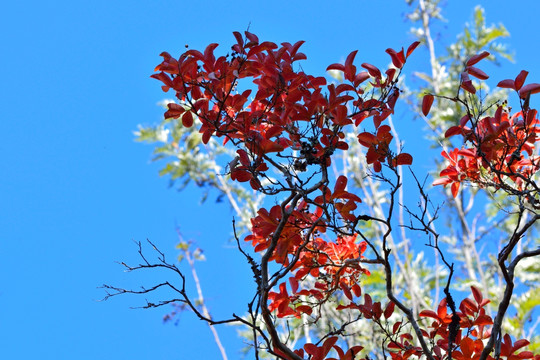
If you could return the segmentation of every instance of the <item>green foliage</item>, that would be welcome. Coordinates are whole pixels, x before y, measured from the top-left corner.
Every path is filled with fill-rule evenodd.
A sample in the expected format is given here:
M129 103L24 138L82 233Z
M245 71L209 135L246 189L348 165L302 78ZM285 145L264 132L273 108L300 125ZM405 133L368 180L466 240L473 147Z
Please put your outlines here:
M492 54L489 60L499 64L497 57L501 57L513 62L513 55L508 50L506 45L500 42L502 39L511 36L503 24L486 26L485 10L479 5L474 8L472 23L465 23L464 33L458 36L457 42L449 47L446 59L451 61L452 67L450 69L452 73L461 71L463 65L468 58L482 51L486 50Z
M196 126L188 128L184 127L180 119L164 119L160 123L150 126L139 126L138 130L134 132L137 141L148 143L155 146L152 161L160 161L164 164L159 171L159 176L168 176L172 186L176 184L177 190L182 190L192 182L203 190L201 202L206 201L212 189L217 192L216 201L221 203L225 198L233 208L239 219L237 232L241 233L250 227L249 219L254 215L262 200L262 196L241 186L236 182L229 181L228 166L227 159L234 158L236 154L231 149L218 143L215 139L211 139L207 145L203 144ZM165 100L159 104L166 109L168 103L175 101Z

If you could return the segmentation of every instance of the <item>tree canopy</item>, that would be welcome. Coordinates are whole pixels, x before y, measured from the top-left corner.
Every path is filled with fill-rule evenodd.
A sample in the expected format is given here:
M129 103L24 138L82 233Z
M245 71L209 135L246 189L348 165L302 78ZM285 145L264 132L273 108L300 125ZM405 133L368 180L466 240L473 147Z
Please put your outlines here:
M237 214L232 222L232 238L252 270L254 291L244 315L233 314L227 319L214 319L206 307L199 287L197 297L186 291L186 273L157 250L157 261L148 260L140 245L141 265L125 265L129 271L160 266L177 275L179 283L161 282L150 288L132 290L109 286L109 296L124 293L148 293L166 287L174 296L146 307L156 307L174 303L178 310L190 310L209 324L226 359L214 325L233 322L242 326L242 336L248 338L256 358L271 357L285 359L394 359L423 358L432 359L538 359L537 323L530 323L539 300L537 271L540 267L537 234L540 204L538 189L538 119L533 96L540 91L540 84L529 82L527 70L496 81L494 90L488 86L489 75L483 66L512 57L501 41L508 34L503 25L487 26L482 8L474 9L474 21L444 54L437 55L430 30L433 22L442 16L437 1L411 2L410 20L417 25L417 41L397 49L387 48L388 66L384 68L360 60L358 51L351 52L343 62L328 65L328 76L307 74L300 64L307 60L302 41L277 43L261 40L250 31L234 32L230 51L222 50L214 42L202 50L188 49L177 58L164 51L152 77L161 82L163 91L174 93L175 101L167 101L163 122L155 127L139 128L138 140L159 143L155 158L168 160L160 173L185 186L191 181L227 200ZM427 124L425 133L439 157L433 162L431 177L410 167L418 156L404 148L401 135L418 136L421 132L400 132L392 119L400 106ZM403 80L404 70L425 45L431 68L413 72L424 84L412 90ZM178 248L192 269L203 254L181 238Z

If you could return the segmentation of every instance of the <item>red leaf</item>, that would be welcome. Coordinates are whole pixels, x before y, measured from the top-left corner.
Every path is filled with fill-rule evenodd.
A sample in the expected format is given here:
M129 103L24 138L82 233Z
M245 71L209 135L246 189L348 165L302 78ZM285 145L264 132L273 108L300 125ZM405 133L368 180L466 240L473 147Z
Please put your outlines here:
M467 68L467 72L471 75L481 80L485 80L489 78L489 77L486 73L479 69L471 66Z
M463 127L469 120L469 115L467 115L463 116L460 120L460 126Z
M236 32L233 32L233 34L235 37L237 41L238 45L240 45L242 47L244 43L243 40L242 35L238 32L234 31Z
M471 149L460 149L457 153L458 155L465 156L471 158L475 158L476 156L476 152Z
M213 131L209 129L205 131L202 136L202 140L203 144L207 144L213 133Z
M384 312L384 317L387 319L392 315L394 311L395 305L391 300L386 307L385 311Z
M385 81L390 81L390 82L394 80L394 77L396 73L396 69L392 68L390 68L385 72L387 76L387 80Z
M419 41L414 41L408 48L406 54L406 58L417 48L420 43Z
M374 318L377 319L379 319L383 313L381 303L379 302L375 302L373 305L373 310L372 308Z
M386 50L386 54L387 52L390 56L393 64L396 68L400 69L403 67L403 63L400 59L396 51L390 48L389 48L387 49Z
M231 179L240 182L246 182L252 179L252 174L245 170L237 170L231 172Z
M373 117L373 120L375 128L379 128L380 124L389 116L393 113L393 111L388 109L386 109L381 112L383 113L378 114Z
M540 84L536 83L534 83L526 85L519 90L519 94L521 98L525 98L530 94L535 94L540 92Z
M354 211L357 207L356 203L352 200L349 200L345 203L336 203L335 206L336 209L340 214L343 218L349 221L355 221L356 217L349 212Z
M165 92L167 92L173 85L172 81L168 75L163 72L159 72L161 73L154 74L150 76L150 77L158 80L163 82L166 85L162 86L162 90Z
M345 66L343 64L335 63L330 65L329 65L326 70L328 71L330 70L334 70L345 71Z
M517 76L514 81L515 86L515 90L519 91L523 85L528 74L528 72L524 70L522 70Z
M265 154L273 152L280 152L284 150L284 146L277 142L271 141L263 138L259 138L246 144L251 151L259 155Z
M245 31L245 34L248 39L252 42L256 44L260 43L259 42L259 40L257 36L247 31Z
M424 96L422 102L422 113L426 116L428 115L434 100L434 96L430 94L428 94Z
M418 316L421 317L429 317L435 319L439 321L441 320L437 313L431 310L424 310L420 312Z
M276 44L271 42L266 41L262 43L261 44L254 47L248 52L248 57L250 57L253 55L263 52L263 51L267 51L275 49L278 47Z
M295 57L296 60L299 60L296 56L298 49L306 42L301 40L302 41L297 41L289 50L291 56L294 57ZM303 54L302 54L302 55L306 56Z
M459 182L453 182L451 186L451 191L454 198L456 198L459 190L460 184Z
M261 162L256 168L255 170L261 172L267 171L269 169L268 165L264 162Z
M466 66L471 66L477 63L483 59L490 55L490 53L486 51L485 51L481 53L473 56L467 61Z
M310 85L313 87L317 87L326 85L327 83L326 79L323 77L315 77L310 80Z
M470 315L474 314L478 312L478 308L476 304L470 299L468 298L464 298L466 299L463 299L460 305L460 309L466 313Z
M347 80L352 81L354 76L356 72L356 68L353 64L354 59L358 51L357 49L349 54L346 60L344 65L345 69L345 76Z
M352 85L348 84L341 84L336 87L336 92L337 94L341 94L342 92L351 91L355 91L355 89Z
M531 343L527 340L525 339L521 339L514 342L512 349L512 352L514 352L521 348L522 348L529 345Z
M326 356L335 344L337 342L338 338L336 335L325 340L322 346L323 350L323 356Z
M344 294L348 299L352 301L352 294L349 287L344 282L340 282L340 287L342 290Z
M345 356L345 352L339 347L340 346L334 345L334 349L338 354L340 360L342 360Z
M369 78L369 74L366 72L361 72L357 74L356 75L354 81L354 85L357 86Z
M297 293L298 289L299 286L298 281L295 277L290 277L289 280L289 282L291 286L292 293Z
M248 156L246 151L242 149L238 149L237 152L237 153L239 156L240 163L244 166L248 167L249 165L250 167L251 163Z
M471 290L477 304L480 304L482 302L483 298L483 297L480 291L476 287L472 286L471 285Z
M497 87L504 88L514 89L515 91L515 84L514 80L508 79L500 81L497 85Z
M521 359L530 359L535 357L535 355L530 351L525 351L518 354L517 355L518 358Z
M300 305L295 308L298 312L308 314L306 315L311 315L311 314L313 310L310 306L304 305Z
M443 298L439 304L438 308L437 309L437 315L438 315L440 319L446 319L447 317L448 312L447 311L447 303L446 298Z
M392 111L393 112L395 105L398 99L400 93L399 90L396 89L390 96L387 103L388 106Z
M304 53L298 52L294 57L294 61L305 60L307 59L307 57Z
M204 53L205 62L212 62L216 59L215 58L213 54L214 49L220 44L214 43L212 43L208 45L205 50Z
M479 315L477 319L473 322L473 324L479 326L492 325L493 323L493 321L491 317L487 315L483 314L485 315Z
M334 188L334 193L332 197L332 198L339 197L345 190L348 180L346 176L342 175L337 178Z
M314 344L308 343L304 345L304 348L308 354L319 357L321 355L319 355L322 351L322 349L321 349Z
M260 182L257 180L252 178L250 181L250 186L251 186L253 190L257 190L261 188Z
M304 357L304 350L302 349L301 349L294 350L294 353L298 355L302 358ZM281 356L285 357L285 354L281 353L278 349L274 348L274 352L277 354L281 355Z
M462 133L462 128L458 126L451 126L445 133L445 138L447 138L455 135L458 134Z
M483 307L491 302L492 301L488 299L484 299L479 305L480 308Z
M474 94L476 93L476 89L473 85L471 80L466 80L468 81L463 81L461 84L461 88L462 88L468 92L472 94Z
M448 178L440 178L433 181L432 186L442 185L446 186L448 184L452 182L452 180Z
M191 112L190 111L186 111L182 116L182 123L184 127L191 127L193 124L193 117Z
M372 299L370 295L369 294L365 294L364 297L364 306L371 310L372 306Z
M474 341L470 338L467 337L461 340L460 346L464 356L467 358L470 358L474 351Z
M442 170L439 175L440 176L450 176L457 175L458 173L458 171L454 168L456 167L451 166L447 168Z
M361 288L356 282L352 287L351 289L355 295L355 296L360 297L361 295Z
M381 73L379 69L373 65L367 63L363 63L361 66L367 70L371 76L376 78L380 78L382 77Z
M280 136L283 131L283 127L279 126L275 125L277 126L272 126L266 130L265 137L266 139L270 139L273 137Z
M398 155L397 155L395 159L395 164L396 166L403 165L411 165L413 161L413 157L410 154L406 153L402 153Z
M167 103L168 111L165 112L164 116L166 119L171 118L177 118L185 112L185 111L184 107L178 104L174 103L169 103L168 105Z
M340 141L336 144L336 148L339 149L344 150L348 150L348 144L346 142Z
M204 60L204 56L203 55L200 51L192 49L185 52L185 55L190 56L191 56L197 60L202 61Z
M359 143L366 147L369 147L377 142L377 138L372 134L368 132L363 132L357 136L358 138Z
M342 126L343 125L345 125L352 124L352 120L348 119L348 114L347 107L343 105L338 105L335 110L335 115L333 119L334 124Z

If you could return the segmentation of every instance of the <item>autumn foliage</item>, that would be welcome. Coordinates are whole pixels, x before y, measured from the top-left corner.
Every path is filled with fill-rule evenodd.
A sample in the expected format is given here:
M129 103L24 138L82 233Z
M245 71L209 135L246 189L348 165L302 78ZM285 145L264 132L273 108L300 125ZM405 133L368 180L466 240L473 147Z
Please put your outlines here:
M524 85L528 72L522 70L514 80L508 79L499 82L497 86L514 90L521 101L521 110L512 114L507 104L495 104L496 110L492 116L476 113L469 107L458 125L448 129L445 134L447 138L452 136L459 135L463 137L464 147L460 149L455 149L450 152L443 151L442 155L450 164L440 173L441 179L435 180L434 185L450 185L453 196L456 197L461 183L469 181L483 187L503 188L510 191L514 190L514 195L536 189L533 178L540 168L538 156L534 155L535 146L539 139L537 135L540 131L538 125L537 110L529 107L530 95L540 92L540 84L533 83ZM484 81L489 77L481 70L472 66L490 54L486 51L469 59L462 75L461 87L466 93L475 94L476 90L469 77L470 75ZM429 112L434 96L428 93L424 98L422 107L425 115ZM451 101L466 102L458 96Z
M277 204L259 210L251 220L251 233L244 238L244 244L250 244L257 259L246 254L257 285L257 314L264 324L264 328L254 323L248 324L263 341L265 346L254 345L281 359L339 360L369 358L359 343L345 349L339 331L294 349L277 335L276 318L299 318L313 315L322 304L337 298L335 308L372 321L374 326L387 334L382 348L393 360L424 357L430 359L532 359L534 355L525 349L528 340L515 340L504 334L485 308L489 302L475 287L471 288L473 298L465 298L457 307L448 291L436 310L426 309L414 315L391 290L392 267L389 257L391 250L384 236L379 245L372 244L364 236L360 227L375 221L382 222L391 232L391 211L387 218L376 219L361 213L361 197L348 191L348 178L342 175L334 178L328 172L335 154L350 149L345 134L349 128L357 129L356 141L366 148L366 160L377 179L390 182L385 171L395 175L392 190L402 186L397 167L413 164L413 155L395 150L393 130L387 120L393 113L400 94L398 79L408 59L420 43L416 41L406 49L387 49L391 66L384 70L368 63L355 64L357 51L350 52L343 64L332 64L326 69L343 72L344 83L329 83L324 77L305 74L296 64L307 57L300 50L303 42L277 44L259 40L255 34L234 32L236 41L226 56L215 56L216 44L209 44L204 51L188 50L178 58L162 52L163 60L152 77L161 81L163 90L174 92L178 102L169 104L164 118L180 119L184 127L197 126L205 144L213 137L236 149L236 157L230 160L228 167L231 181L249 184L251 188L273 197ZM445 136L461 136L465 145L461 148L442 153L448 164L434 184L449 185L455 198L463 183L473 183L481 187L504 190L510 195L529 196L533 205L537 203L531 191L537 189L534 180L540 161L534 154L539 123L536 110L529 107L529 97L540 91L540 84L525 84L526 72L522 72L515 80L503 80L497 86L514 90L520 99L521 110L513 113L506 104L493 104L494 112L479 111L469 105L469 97L477 93L477 85L472 79L485 80L489 77L475 65L490 54L484 51L468 60L461 76L461 89L454 98L442 100L462 103L467 110L459 124L448 129ZM362 291L362 278L370 275L367 264L385 269L388 297L380 302ZM421 105L422 115L427 116L438 94L426 94ZM432 231L429 223L423 223L426 234ZM388 323L391 316L402 320ZM368 247L371 255L365 258Z

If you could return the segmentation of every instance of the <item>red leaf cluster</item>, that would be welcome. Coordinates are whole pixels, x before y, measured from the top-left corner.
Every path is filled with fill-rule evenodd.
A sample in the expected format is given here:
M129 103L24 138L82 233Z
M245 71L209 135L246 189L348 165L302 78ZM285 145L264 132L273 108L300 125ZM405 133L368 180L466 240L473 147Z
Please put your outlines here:
M522 190L527 186L529 179L540 170L540 159L533 155L538 141L539 123L536 110L529 108L529 103L527 99L523 104L522 111L512 114L505 105L499 105L492 116L479 117L469 113L462 118L459 125L451 127L445 133L446 138L460 134L463 138L465 145L461 150L455 149L449 152L443 151L442 156L448 160L448 166L440 172L441 178L435 181L433 185L451 185L452 196L457 197L460 186L463 182L473 182L481 187L490 186L497 188L508 185L510 181L517 190ZM515 90L521 98L528 98L532 94L540 92L540 85L536 84L523 85L528 73L523 71L513 80L508 79L499 82L498 86ZM467 64L466 72L482 80L488 77L481 71L471 66L490 54L486 52L471 58ZM429 110L432 100L424 98L425 109Z
M329 167L333 152L347 149L343 127L358 126L368 118L373 118L374 132L363 131L358 137L358 141L367 148L367 160L378 173L384 164L393 167L412 164L412 156L406 153L394 154L389 150L392 138L390 126L382 124L392 113L400 92L396 86L399 74L408 57L420 43L414 42L406 51L387 49L394 67L383 72L373 64L361 63L362 72L353 64L358 51L351 52L343 64L332 64L327 69L343 71L346 82L338 85L327 83L325 78L310 75L294 68L295 62L307 58L299 50L303 42L277 44L270 42L260 42L257 36L248 32L243 35L235 31L236 42L232 47L232 54L217 57L214 53L219 44L211 44L203 51L187 50L177 60L164 51L162 63L156 67L154 77L162 82L164 91L174 90L178 103L169 104L165 118L180 118L183 126L190 127L197 123L204 144L213 136L224 138L224 143L231 142L237 149L237 156L228 164L232 181L249 182L253 189L261 190L261 179L271 163L275 168L276 156L289 158L298 172L305 171L308 165ZM304 294L323 302L338 289L349 300L361 295L359 276L369 273L358 264L367 244L356 241L356 236L339 236L333 242L315 235L325 233L328 220L324 212L331 208L345 224L358 221L354 212L362 199L346 190L347 178L341 175L336 181L332 191L324 184L319 189L322 194L314 199L312 204L301 202L292 209L275 206L269 209L261 208L252 220L252 233L245 238L257 252L271 252L269 260L284 266L293 266L294 276L289 280L293 293L288 292L285 282L279 285L279 291L269 293L270 307L280 317L311 313L311 307L299 301ZM318 279L313 288L303 288L301 284L307 275ZM256 88L241 91L237 90L244 79ZM380 96L364 90L369 85L379 90Z
M353 123L357 125L372 116L378 140L382 143L368 143L370 160L376 171L380 171L381 164L386 162L391 166L407 165L413 161L410 155L395 157L387 150L391 136L381 140L382 133L389 134L386 127L379 131L380 124L392 113L399 94L396 84L398 73L419 42L414 43L405 51L387 50L395 67L384 72L367 62L361 65L366 71L361 73L353 63L358 51L353 51L347 58L344 64L333 64L327 68L342 71L347 82L339 85L327 84L325 78L312 76L292 68L296 61L306 59L305 55L298 51L303 42L277 44L270 42L262 42L253 34L246 32L244 38L240 33L234 32L237 43L232 46L232 55L216 57L213 53L219 44L210 44L204 51L188 50L177 59L165 52L161 54L163 62L154 69L158 72L151 76L163 82L163 91L173 90L180 104L169 104L169 110L164 114L166 118L181 118L183 126L192 127L195 119L199 119L203 142L207 143L211 136L224 137L238 146L242 145L252 158L263 158L273 153L281 153L289 149L303 148L304 163L330 165L330 156L337 150L346 150L348 146L340 129ZM249 181L257 177L258 169L243 163L234 179L238 181ZM365 94L363 82L370 79L375 88L380 89L382 96L378 98ZM256 86L254 97L250 89L237 94L235 90L245 78ZM319 129L309 142L304 142L305 128L314 123ZM354 108L351 113L347 108L346 103L352 103ZM251 181L252 186L257 190L259 182Z
M422 329L423 336L433 344L433 350L435 360L447 359L450 348L452 352L452 358L459 360L478 360L485 346L484 340L488 339L491 334L490 326L494 323L492 317L487 315L485 307L490 301L484 298L478 289L472 286L471 291L474 299L466 298L462 301L456 314L459 319L459 325L451 348L449 343L452 314L448 312L446 299L442 300L436 312L429 310L423 311L418 315L432 321L427 329ZM513 345L510 336L504 335L504 345L501 349L501 355L508 359L530 359L534 357L530 351L516 352L521 348L529 344L528 340L518 340ZM400 344L396 344L397 354L403 353L403 349ZM487 359L494 360L490 354Z

